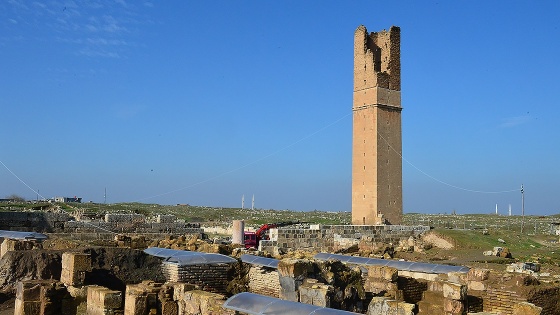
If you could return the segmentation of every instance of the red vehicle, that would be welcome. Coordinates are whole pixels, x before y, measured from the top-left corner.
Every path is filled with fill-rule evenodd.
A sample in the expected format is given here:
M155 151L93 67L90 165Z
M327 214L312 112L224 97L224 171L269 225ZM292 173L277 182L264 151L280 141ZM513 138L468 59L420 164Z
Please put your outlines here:
M263 224L256 232L244 231L244 242L245 248L258 248L259 242L264 239L269 239L268 233L269 229L274 228L295 224L299 223L301 222L282 222L278 223Z

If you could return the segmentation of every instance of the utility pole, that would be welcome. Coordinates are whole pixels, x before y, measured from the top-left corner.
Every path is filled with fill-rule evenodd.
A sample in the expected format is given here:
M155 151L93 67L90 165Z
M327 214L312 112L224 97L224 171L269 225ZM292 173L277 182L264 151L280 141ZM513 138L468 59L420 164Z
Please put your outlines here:
M522 210L522 214L521 229L521 233L523 233L524 221L524 188L522 183L521 188Z
M242 211L244 208L244 193L242 196Z

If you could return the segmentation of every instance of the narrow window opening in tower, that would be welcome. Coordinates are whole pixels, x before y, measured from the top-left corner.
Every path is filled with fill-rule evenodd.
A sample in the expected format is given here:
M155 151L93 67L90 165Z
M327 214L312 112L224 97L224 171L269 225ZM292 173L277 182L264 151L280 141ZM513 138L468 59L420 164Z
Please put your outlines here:
M363 197L365 200L366 196L366 195L364 195Z
M363 167L364 171L366 168L365 164Z
M366 221L365 223L366 220L364 216L363 219L363 223L365 226Z

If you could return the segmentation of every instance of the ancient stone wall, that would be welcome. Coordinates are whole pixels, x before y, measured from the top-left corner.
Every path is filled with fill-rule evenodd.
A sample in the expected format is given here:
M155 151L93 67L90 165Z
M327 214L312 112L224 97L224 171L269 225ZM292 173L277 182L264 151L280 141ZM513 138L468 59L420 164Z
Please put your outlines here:
M353 244L367 243L371 244L379 242L382 243L399 243L399 241L406 240L411 236L416 236L430 229L426 226L383 225L321 225L314 228L304 229L282 228L278 229L278 235L277 240L271 240L268 245L277 246L280 250L295 249L304 249L318 251L333 252L340 249L344 249Z
M0 213L0 230L29 231L48 233L157 233L200 234L204 232L197 223L193 223L177 222L172 219L176 216L168 215L163 215L158 218L157 222L146 222L145 215L135 214L106 214L105 221L69 221L72 217L66 213L43 212L39 211L27 212L16 212L6 211Z
M122 221L100 222L74 221L64 222L62 231L66 233L101 233L105 232L122 233L167 233L186 234L203 233L203 229L200 228L199 224L193 224L181 222L160 223L150 222L134 222Z
M0 212L0 230L28 231L43 232L61 232L64 228L64 223L70 219L69 215L65 213L41 212L6 212Z

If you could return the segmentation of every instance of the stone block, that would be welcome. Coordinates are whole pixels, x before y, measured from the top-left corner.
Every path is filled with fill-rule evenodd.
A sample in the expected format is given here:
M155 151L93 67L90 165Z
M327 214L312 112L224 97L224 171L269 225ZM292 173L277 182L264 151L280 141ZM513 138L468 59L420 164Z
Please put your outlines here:
M331 297L335 289L332 286L320 283L314 279L306 279L303 284L299 288L299 301L302 303L310 304L323 307L330 307Z
M62 261L61 282L67 285L72 286L80 286L84 284L85 276L86 272L90 272L92 268L91 263L91 258L89 254L68 252L62 254Z
M225 301L225 296L218 294L197 290L185 292L182 300L177 301L179 306L178 311L179 314L191 314L195 315L210 314L220 314L224 313L222 306Z
M443 305L444 307L444 311L450 314L463 314L465 309L465 306L463 302L458 300L450 299L445 298L444 301Z
M183 283L174 283L169 285L173 287L172 293L173 291L173 300L178 301L183 300L186 293L188 292L196 289L196 286L195 286L191 284Z
M413 315L414 313L415 305L413 304L403 302L390 299L383 297L374 297L370 303L366 315L377 315L381 314L388 315Z
M373 279L368 277L364 283L364 289L366 292L370 292L375 294L386 293L394 297L398 288L398 287L397 283L394 283L385 281L378 279L373 278Z
M368 277L383 279L387 281L394 282L397 280L398 276L398 269L390 267L384 266L368 266Z
M62 302L62 314L67 315L86 314L87 308L87 286L80 287L68 286L67 285L66 289L69 295L64 298Z
M485 269L475 268L471 268L467 274L467 280L483 281L488 279L490 271L491 270Z
M467 295L467 286L465 285L458 284L454 283L444 282L443 285L443 294L444 298L452 299L457 300L465 300Z
M162 301L161 304L161 315L178 315L178 306L177 302L169 300L170 301Z
M148 313L148 305L146 297L142 292L136 292L129 290L128 285L125 293L124 310L124 315L143 315Z
M120 291L111 290L105 287L97 286L89 286L88 291L87 300L88 310L97 308L98 309L120 309L122 305L122 292Z
M486 290L486 285L484 282L480 281L476 281L472 280L474 281L468 281L468 288L469 290L482 291Z
M465 273L455 272L451 272L447 274L447 281L454 283L461 284L465 284L467 279L467 274Z
M14 315L35 315L40 314L41 310L41 302L39 301L24 301L17 298L16 298L15 302Z
M512 315L540 315L542 311L542 308L534 305L534 304L526 302L522 302L514 305Z
M16 298L25 301L41 301L41 282L32 280L30 281L21 281L17 283Z
M442 292L443 290L443 282L441 281L431 281L429 282L428 283L427 290L430 291L438 292Z
M279 261L278 270L280 289L280 298L286 300L298 302L299 298L298 291L299 287L307 276L308 272L312 272L312 265L310 261L306 260L286 259Z

